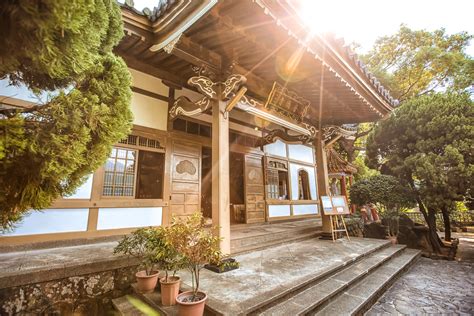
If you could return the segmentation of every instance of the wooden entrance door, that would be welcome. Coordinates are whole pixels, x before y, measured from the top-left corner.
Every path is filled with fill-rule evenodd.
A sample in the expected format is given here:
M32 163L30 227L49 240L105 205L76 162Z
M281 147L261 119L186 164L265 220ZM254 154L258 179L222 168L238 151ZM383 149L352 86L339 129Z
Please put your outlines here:
M245 167L244 171L245 175L245 188L246 222L249 223L265 222L265 209L264 186L264 180L262 162L262 156L254 155L245 155Z
M170 192L171 196L170 201L170 206L171 214L177 216L186 216L200 210L200 184L201 164L200 160L201 146L197 144L173 141L172 149L171 178L171 185Z

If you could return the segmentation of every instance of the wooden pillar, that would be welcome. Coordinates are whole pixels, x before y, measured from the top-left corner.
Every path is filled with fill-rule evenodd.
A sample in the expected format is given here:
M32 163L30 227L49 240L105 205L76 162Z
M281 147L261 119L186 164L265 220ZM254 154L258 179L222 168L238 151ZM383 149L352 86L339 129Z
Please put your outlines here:
M228 116L224 116L226 106L226 102L217 100L212 100L212 188L212 217L213 225L218 227L218 236L222 239L220 243L220 249L223 254L230 254L230 201L229 178L229 123Z
M341 178L340 182L341 190L341 194L345 196L347 198L348 198L347 194L346 177L344 174Z
M327 158L326 151L324 148L324 141L319 140L315 142L316 152L316 158L317 176L318 190L319 196L330 195L329 185L329 181L327 165ZM321 237L323 239L332 239L332 230L330 220L330 216L324 215L323 216L322 207L320 211L321 212L323 233Z

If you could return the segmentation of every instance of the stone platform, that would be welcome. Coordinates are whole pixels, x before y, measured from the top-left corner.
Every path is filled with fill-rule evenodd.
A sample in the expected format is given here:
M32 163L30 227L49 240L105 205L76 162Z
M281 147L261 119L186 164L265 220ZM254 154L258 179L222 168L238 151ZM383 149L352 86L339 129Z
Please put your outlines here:
M314 238L271 247L235 256L240 263L240 269L221 274L217 274L204 269L201 273L201 289L208 294L206 313L210 315L299 315L320 313L324 315L347 314L358 314L369 308L375 299L383 293L387 286L419 256L419 251L407 249L399 245L393 246L386 240L354 238L350 241L342 239L335 242ZM177 309L160 307L159 292L151 294L136 294L134 295L164 315L176 315ZM126 299L122 298L114 304L118 310L132 310ZM181 275L184 283L181 290L187 290L191 282L189 273L182 271ZM134 315L124 311L123 315Z
M9 314L5 311L23 312L28 311L35 313L45 308L44 304L54 306L59 302L72 303L72 311L77 307L76 303L84 299L100 297L100 301L94 302L94 311L102 303L127 292L134 279L133 275L137 264L136 260L122 256L113 256L113 249L117 243L118 236L95 243L91 240L75 240L71 241L25 245L20 247L4 246L0 248L0 315ZM232 252L245 252L295 240L300 240L317 236L320 231L320 219L307 219L298 221L231 226ZM60 287L67 287L66 294L59 291Z

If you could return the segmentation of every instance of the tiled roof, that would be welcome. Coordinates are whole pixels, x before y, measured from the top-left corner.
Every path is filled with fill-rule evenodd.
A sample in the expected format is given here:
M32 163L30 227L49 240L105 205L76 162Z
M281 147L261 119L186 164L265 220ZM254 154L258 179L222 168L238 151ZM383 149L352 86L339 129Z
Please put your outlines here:
M357 172L357 170L356 166L348 162L341 157L334 148L330 147L327 151L327 157L328 173L334 174L335 173L340 173L353 174Z

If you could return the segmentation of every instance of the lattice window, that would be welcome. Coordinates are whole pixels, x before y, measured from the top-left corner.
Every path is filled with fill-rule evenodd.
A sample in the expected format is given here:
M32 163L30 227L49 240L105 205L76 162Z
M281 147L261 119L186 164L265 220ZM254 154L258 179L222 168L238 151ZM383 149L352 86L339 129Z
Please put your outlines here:
M137 151L135 150L114 147L105 165L103 192L103 196L118 196L133 197L135 189L136 169L136 165Z
M129 135L128 137L124 139L119 141L119 143L149 148L162 149L164 149L158 140L148 138L140 136L133 135Z

